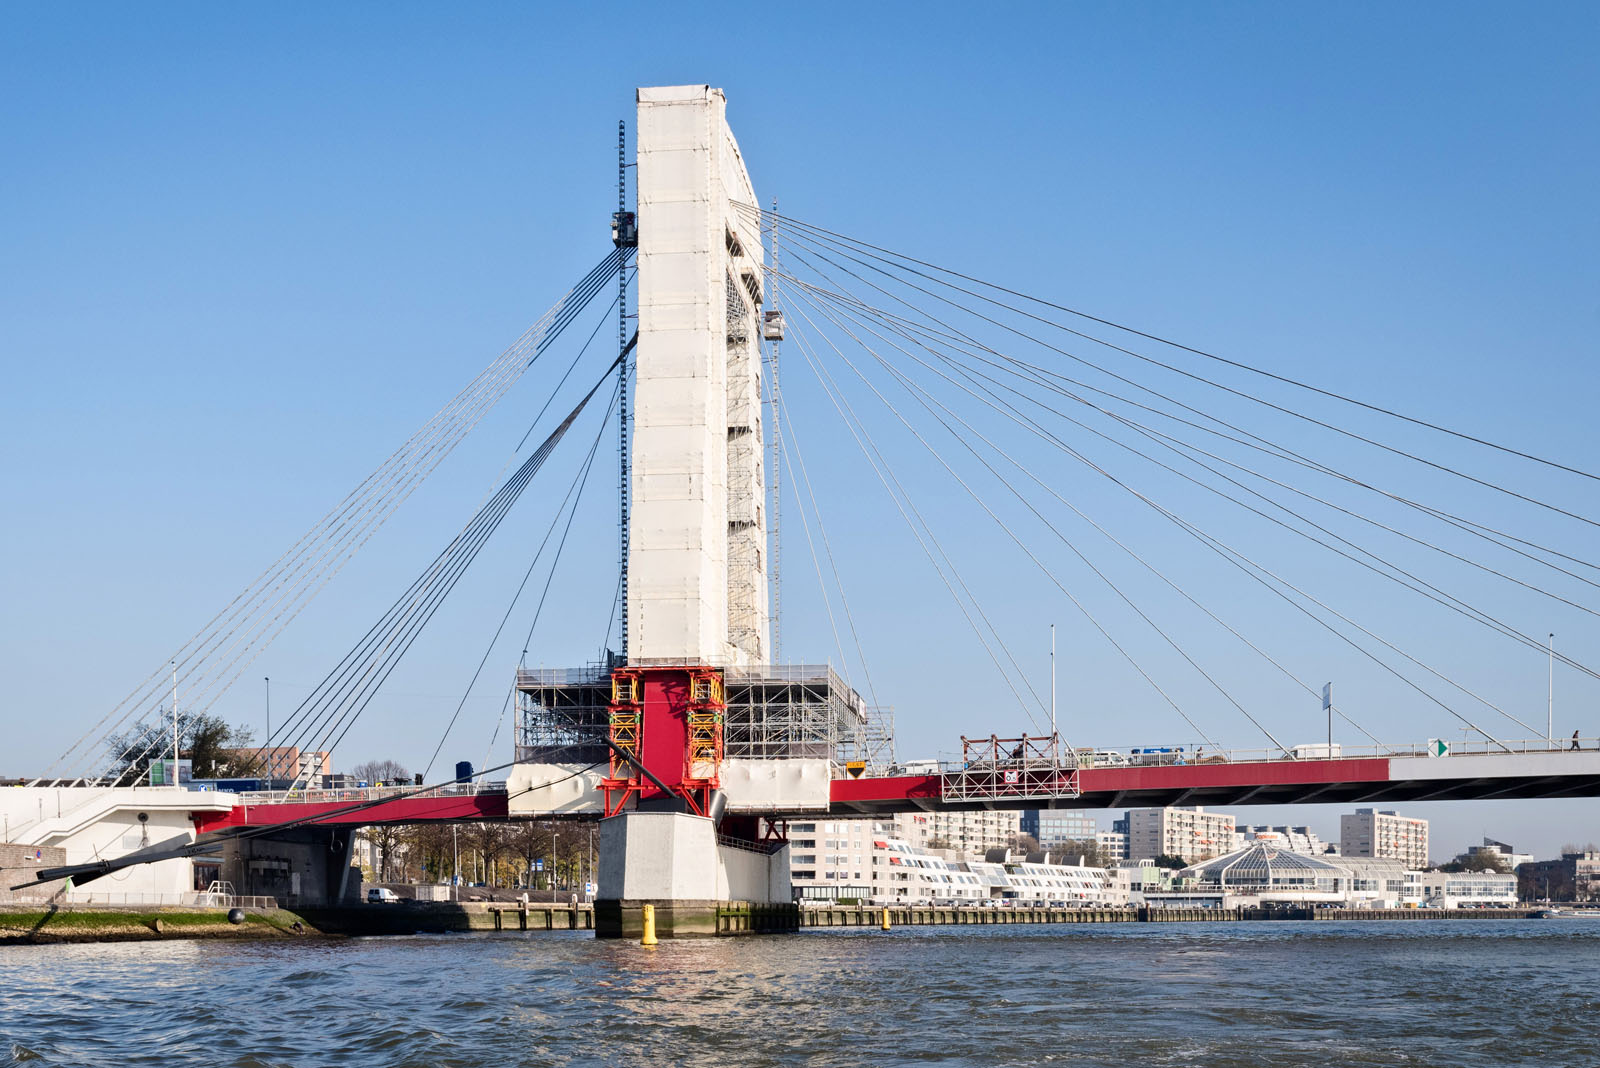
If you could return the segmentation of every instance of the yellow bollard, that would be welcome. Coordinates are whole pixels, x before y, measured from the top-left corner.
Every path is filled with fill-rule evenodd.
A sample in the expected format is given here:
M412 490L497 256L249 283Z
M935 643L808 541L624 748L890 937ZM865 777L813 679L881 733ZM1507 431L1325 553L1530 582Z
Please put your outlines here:
M890 915L890 911L888 907L884 907L881 912L881 929L886 931L891 929Z
M649 946L654 946L658 944L656 933L654 908L653 904L643 904L642 911L643 932L640 945Z

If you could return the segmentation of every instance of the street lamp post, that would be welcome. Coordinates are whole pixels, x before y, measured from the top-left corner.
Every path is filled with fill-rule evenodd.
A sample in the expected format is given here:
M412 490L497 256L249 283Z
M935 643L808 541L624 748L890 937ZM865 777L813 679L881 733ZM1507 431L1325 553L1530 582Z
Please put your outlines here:
M1553 676L1554 664L1553 643L1554 635L1552 631L1548 636L1549 644L1549 664L1547 702L1547 743L1550 748L1554 748L1553 735Z
M179 785L178 765L180 757L179 746L179 719L177 666L175 660L172 663L173 695L173 734L174 752L172 768L172 781L170 785L176 789Z

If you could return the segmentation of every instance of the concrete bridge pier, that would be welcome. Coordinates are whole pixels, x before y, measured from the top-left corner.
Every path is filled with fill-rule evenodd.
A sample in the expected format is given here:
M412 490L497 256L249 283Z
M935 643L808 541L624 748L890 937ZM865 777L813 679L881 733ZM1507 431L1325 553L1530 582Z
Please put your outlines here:
M246 896L272 896L282 907L320 907L360 902L362 874L351 865L354 827L305 827L274 832L270 835L230 840L225 844L219 878L233 884L235 894Z
M629 811L601 821L599 886L609 895L594 902L595 936L603 938L638 938L642 933L642 907L654 905L658 937L695 937L794 929L786 914L792 908L787 844L768 852L762 844L718 836L712 819L679 812Z

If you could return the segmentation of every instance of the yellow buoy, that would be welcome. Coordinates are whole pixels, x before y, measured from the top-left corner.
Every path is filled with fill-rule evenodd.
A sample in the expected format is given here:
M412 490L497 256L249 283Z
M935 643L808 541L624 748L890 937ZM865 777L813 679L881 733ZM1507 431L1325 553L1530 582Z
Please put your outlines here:
M886 931L891 929L890 912L889 907L884 907L881 912L881 929Z
M642 908L642 915L643 929L641 941L641 945L648 946L654 946L658 944L656 931L654 905L645 903Z

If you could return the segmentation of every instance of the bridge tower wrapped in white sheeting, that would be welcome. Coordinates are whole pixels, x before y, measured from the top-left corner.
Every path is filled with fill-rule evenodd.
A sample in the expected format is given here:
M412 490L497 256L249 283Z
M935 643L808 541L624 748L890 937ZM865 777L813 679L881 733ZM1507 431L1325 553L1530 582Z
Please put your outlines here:
M629 662L637 665L694 663L732 668L765 663L770 631L768 599L758 323L764 292L764 267L759 225L747 210L757 202L742 156L726 120L722 90L698 84L637 90L638 342L635 383L629 574Z

